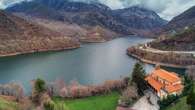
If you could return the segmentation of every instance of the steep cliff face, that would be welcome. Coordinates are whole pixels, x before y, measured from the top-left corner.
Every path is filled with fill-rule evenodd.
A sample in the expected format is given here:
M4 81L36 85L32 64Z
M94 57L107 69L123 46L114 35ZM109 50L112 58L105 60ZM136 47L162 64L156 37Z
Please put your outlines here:
M164 20L158 15L153 11L145 9L140 7L135 6L133 7L128 8L124 9L121 9L113 11L114 16L115 14L116 19L117 19L129 27L137 29L146 29L151 30L149 29L159 28L166 24L168 22Z
M159 28L166 23L164 20L160 19L160 17L155 13L151 11L142 8L136 7L134 7L126 9L116 10L112 10L108 7L102 4L96 3L92 3L72 2L64 0L34 0L30 2L24 2L15 5L6 9L7 11L18 14L18 13L22 14L26 16L30 16L36 18L50 20L54 20L54 21L72 24L75 24L81 28L87 29L85 28L88 27L92 28L96 27L100 27L106 31L111 33L115 33L116 37L119 34L127 35L132 34L138 34L142 35L144 31L150 32L151 30L155 28ZM114 36L110 36L111 39Z
M41 26L35 25L24 20L15 16L8 14L3 11L0 10L0 55L10 55L33 52L37 51L56 50L74 48L79 47L79 43L75 40L71 39L73 38L66 37L56 32L50 30Z

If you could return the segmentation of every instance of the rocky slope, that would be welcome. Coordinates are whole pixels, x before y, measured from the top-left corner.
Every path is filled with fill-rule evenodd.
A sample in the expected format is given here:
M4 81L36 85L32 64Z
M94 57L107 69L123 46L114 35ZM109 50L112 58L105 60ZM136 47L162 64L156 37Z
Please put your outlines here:
M148 30L161 27L168 22L164 20L157 15L154 11L148 10L147 9L136 6L133 6L133 7L122 9L115 10L114 9L113 14L118 21L121 21L121 23L128 26L129 27L136 29L148 29Z
M155 13L152 11L137 7L133 7L125 9L119 10L112 10L108 7L102 4L96 3L92 3L72 2L64 0L32 0L34 1L20 3L6 9L6 11L8 11L14 13L23 17L34 18L33 22L38 20L34 20L38 18L39 20L41 19L45 21L45 20L56 23L56 22L60 22L64 25L62 27L76 26L77 27L86 31L85 35L87 35L87 36L75 34L75 29L73 32L72 36L77 36L82 37L89 38L88 34L90 34L91 38L95 37L89 33L94 33L94 29L99 28L97 29L104 30L97 34L103 39L112 39L112 38L122 34L123 35L136 34L141 35L145 35L151 32L153 29L162 27L166 22L162 19ZM76 30L77 32L82 33L84 33L82 31L78 30ZM53 29L55 28L50 27ZM103 33L106 32L107 34ZM96 35L95 38L97 37Z
M67 49L80 47L78 41L71 39L73 38L66 37L56 32L50 30L44 27L36 25L32 23L27 22L27 21L12 15L8 14L3 11L0 10L0 56L14 55L17 54L27 53L39 51L56 50Z
M163 29L163 31L167 32L167 31L171 32L169 31L180 31L189 26L191 26L195 25L195 6L192 7L181 14L173 18Z
M167 24L167 21L163 19L153 11L143 8L137 6L133 6L133 7L123 9L113 10L113 13L114 17L124 25L125 25L130 28L131 31L139 35L142 34L140 35L150 36L154 36L155 38L155 33L159 30L166 24Z

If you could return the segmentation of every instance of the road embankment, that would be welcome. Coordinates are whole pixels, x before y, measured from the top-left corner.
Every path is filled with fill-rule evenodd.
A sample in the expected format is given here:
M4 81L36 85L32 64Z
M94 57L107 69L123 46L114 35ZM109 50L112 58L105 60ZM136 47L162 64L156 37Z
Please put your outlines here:
M182 53L171 51L164 51L153 49L147 47L141 46L134 46L136 47L131 47L127 49L127 54L140 60L143 62L151 64L156 64L169 67L180 68L186 68L190 65L195 65L195 59L193 54L189 52L180 52Z

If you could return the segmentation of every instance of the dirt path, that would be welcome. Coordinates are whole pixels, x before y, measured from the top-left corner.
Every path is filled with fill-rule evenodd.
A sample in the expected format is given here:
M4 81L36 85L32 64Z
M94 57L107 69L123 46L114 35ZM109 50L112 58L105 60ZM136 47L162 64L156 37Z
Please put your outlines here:
M172 52L170 53L183 54L191 54L195 55L195 51L166 51L153 48L147 46L143 47L144 46L140 46L139 49L140 49L151 52L156 53L166 53L164 54L168 53Z
M157 95L156 97L153 93L149 92L147 93L146 94L146 95L142 97L142 98L137 101L139 102L136 102L132 108L134 110L159 110L159 105L157 103L158 100ZM148 98L149 97L151 98Z

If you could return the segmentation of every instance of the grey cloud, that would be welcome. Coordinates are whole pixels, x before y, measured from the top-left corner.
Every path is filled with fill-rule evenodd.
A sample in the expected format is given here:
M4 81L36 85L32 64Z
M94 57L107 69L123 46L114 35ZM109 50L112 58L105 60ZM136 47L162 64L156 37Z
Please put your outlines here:
M145 8L150 9L154 11L159 14L159 15L165 19L169 20L175 16L179 15L181 13L191 7L195 5L195 0L99 0L100 2L105 4L109 6L113 9L123 8L128 7L135 5L137 5Z
M4 8L3 9L7 7L8 6L13 5L11 4L17 3L23 1L31 1L29 0L0 0L0 8Z

